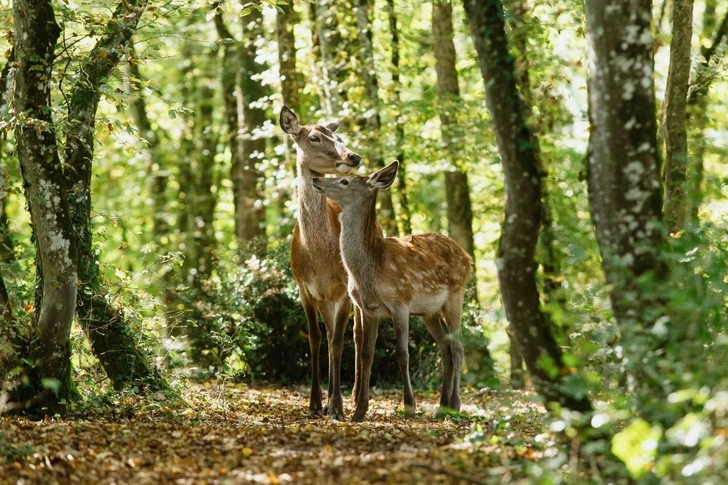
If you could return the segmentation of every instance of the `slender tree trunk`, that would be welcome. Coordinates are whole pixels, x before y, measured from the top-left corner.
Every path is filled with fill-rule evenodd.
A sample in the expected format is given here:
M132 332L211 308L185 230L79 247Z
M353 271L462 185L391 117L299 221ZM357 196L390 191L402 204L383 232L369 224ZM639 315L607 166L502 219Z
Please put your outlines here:
M285 0L285 2L278 5L276 24L276 29L278 44L278 59L283 105L288 106L294 113L300 113L300 106L299 95L300 89L296 61L296 52L294 30L296 23L296 17L293 5L293 0ZM279 237L283 238L292 233L294 220L293 215L288 213L286 208L292 197L292 188L279 191L279 198L277 202L279 209L281 221L291 221L287 224L283 223L278 226L277 230ZM283 141L285 146L284 165L286 172L291 174L295 173L295 165L296 151L290 137L284 134Z
M445 173L445 186L446 190L448 230L450 236L475 260L472 224L472 211L467 174L460 165L458 137L457 114L460 97L456 64L456 55L453 39L452 4L446 0L437 0L433 2L432 25L434 41L433 45L436 67L439 101L438 109L441 125L441 134L452 168Z
M101 37L80 68L84 74L83 81L75 83L70 94L68 122L65 131L65 160L70 169L65 171L65 184L73 222L73 243L78 249L77 264L80 288L78 299L77 313L81 324L91 343L92 350L109 377L114 388L119 389L133 385L144 385L154 390L168 388L167 383L139 347L121 309L111 306L94 251L91 223L91 181L93 170L95 116L101 95L101 87L118 63L126 48L147 4L146 0L123 0L117 7L112 15L105 35Z
M340 18L344 18L345 14L354 10L350 0L315 0L310 3L310 18L313 25L312 29L314 53L322 109L329 116L338 117L347 98L346 92L349 84L346 79L348 75L347 68L348 61L351 57L353 44L348 35L342 35L342 31L349 35L349 25L340 25Z
M256 77L264 71L265 67L255 62L256 52L255 41L264 34L261 12L253 7L250 14L240 19L244 27L243 42L236 42L225 24L220 11L216 9L214 17L216 28L221 39L230 39L226 45L223 58L222 89L228 128L228 138L231 154L231 176L234 196L236 237L240 254L265 253L265 213L262 175L259 166L265 155L266 147L266 140L255 133L256 129L262 126L266 119L265 111L261 108L256 107L255 103L267 94L267 90Z
M249 15L240 19L243 25L243 41L241 46L242 68L239 74L237 97L240 128L239 135L242 139L242 158L237 165L233 165L233 183L236 205L236 227L239 249L243 249L253 243L253 252L265 253L266 237L263 175L259 166L265 157L266 147L266 139L255 132L265 123L267 117L264 109L255 105L269 93L258 77L266 70L266 66L256 62L257 49L256 44L265 34L262 11L254 8Z
M411 212L408 199L407 177L404 148L405 133L401 112L401 92L402 86L400 76L399 30L398 28L394 0L387 0L387 10L391 36L391 71L394 100L396 106L395 135L395 145L397 149L396 159L400 161L396 190L391 190L398 198L399 209L398 214L398 224L400 234L412 234L411 219Z
M9 263L15 261L14 248L7 215L5 182L6 178L5 164L3 160L5 142L4 137L0 142L0 264L5 263ZM9 75L10 68L14 59L14 46L7 61L0 74L0 116L5 121L8 114L8 109L11 101L9 97L11 81Z
M75 249L72 225L58 153L50 103L50 81L54 59L54 49L61 30L56 22L53 7L49 1L35 0L15 0L14 7L16 65L14 107L17 118L15 133L17 147L32 224L36 249L36 295L32 334L25 357L29 362L36 361L34 367L27 370L27 384L18 388L11 399L20 402L31 413L52 414L65 411L65 404L72 396L72 386L69 337L76 303L77 274Z
M139 60L136 56L134 48L131 44L127 50L128 58L127 66L129 80L130 98L129 104L131 116L138 130L139 136L146 144L147 163L146 168L152 202L152 218L153 222L152 237L160 261L166 260L171 249L169 241L170 229L169 219L170 215L167 192L170 171L163 153L161 140L163 135L158 128L154 128L148 116L145 97L142 84L145 79L139 68ZM173 265L161 265L155 284L165 306L166 333L170 336L179 336L184 334L184 330L180 325L178 310L179 299L175 291L176 279ZM133 87L134 80L140 80L139 90Z
M684 228L687 215L687 195L688 145L686 123L686 112L688 88L691 64L690 58L692 34L693 0L673 0L672 23L672 38L670 46L670 59L663 111L666 156L664 173L665 177L665 196L663 212L668 231L677 234Z
M357 0L356 14L360 51L359 59L362 65L360 73L363 80L366 100L362 104L364 120L364 144L366 148L367 158L373 162L374 167L384 167L385 163L383 156L381 137L381 122L380 105L372 39L372 29L370 12L373 8L373 0ZM383 229L388 236L396 236L398 232L391 191L381 191L379 195L379 203L378 216Z
M192 74L198 72L205 72L205 66L193 64L193 56L190 52L186 79L182 91L184 105L194 107L194 114L188 122L180 150L184 153L179 166L181 199L185 202L179 220L179 230L185 245L186 255L181 271L183 283L193 290L192 294L203 298L205 280L209 279L215 258L215 237L213 224L217 199L213 190L215 175L215 159L218 141L214 128L213 116L215 97L211 84L206 77ZM204 319L200 318L199 309L193 304L186 312L186 320L192 323L186 326L192 361L204 368L221 365L221 353L209 351L220 347L208 330L204 328Z
M704 175L703 161L705 151L704 130L708 120L707 116L708 94L713 77L709 75L711 63L718 48L724 40L728 31L728 12L726 12L720 25L716 29L716 0L706 0L703 16L703 32L701 36L705 39L712 38L712 42L701 49L702 59L695 70L696 75L692 82L692 87L688 101L688 115L690 119L692 146L691 166L689 171L688 192L688 214L691 223L696 225L699 220L698 214L702 199L702 186Z
M278 44L278 56L283 104L289 107L296 113L300 112L299 99L299 93L300 89L296 64L296 52L294 32L295 22L295 18L293 6L293 0L284 0L284 2L277 5L276 29ZM290 137L285 137L287 141Z
M541 179L543 175L535 151L534 136L525 122L523 104L516 85L514 60L508 49L502 3L498 0L465 0L464 3L486 90L486 100L493 122L505 176L506 202L497 262L499 281L505 309L535 387L547 403L556 402L569 409L587 411L591 409L590 401L583 395L571 395L564 393L561 382L568 373L558 346L546 317L540 308L540 300L536 280L535 252L541 225L542 206L541 197Z
M665 369L665 356L662 350L671 332L679 331L677 327L660 329L669 325L665 310L664 293L659 286L667 276L667 268L658 256L664 238L660 230L662 223L662 197L659 156L657 147L651 35L650 31L651 5L649 0L635 2L628 0L599 1L586 0L587 27L591 40L589 64L593 67L589 80L590 135L587 177L591 209L614 314L619 326L629 373L635 378L635 399L641 413L653 420L662 418L669 390L667 382L655 369ZM657 321L663 322L655 329Z

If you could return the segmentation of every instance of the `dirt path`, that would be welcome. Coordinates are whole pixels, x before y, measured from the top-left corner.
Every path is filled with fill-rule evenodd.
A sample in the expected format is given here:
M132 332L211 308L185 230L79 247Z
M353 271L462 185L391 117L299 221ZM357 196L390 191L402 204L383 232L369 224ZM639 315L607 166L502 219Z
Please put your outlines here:
M307 389L258 388L217 384L190 386L185 393L189 406L168 406L165 401L140 400L132 396L120 397L118 401L90 404L71 419L34 422L15 417L0 417L0 483L147 484L243 484L252 483L287 484L359 484L512 483L520 478L527 482L525 466L543 457L545 442L535 436L543 432L541 410L530 395L509 393L504 396L464 393L465 414L445 420L434 419L436 395L417 393L420 414L414 420L406 420L399 414L401 393L392 392L373 394L367 423L336 422L327 418L306 418Z

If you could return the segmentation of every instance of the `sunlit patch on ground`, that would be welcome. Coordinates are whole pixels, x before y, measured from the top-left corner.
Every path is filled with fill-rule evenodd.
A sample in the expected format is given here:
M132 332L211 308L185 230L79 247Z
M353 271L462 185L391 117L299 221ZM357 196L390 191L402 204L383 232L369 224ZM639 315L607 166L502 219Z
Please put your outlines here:
M306 417L308 399L307 388L267 388L218 384L192 385L184 392L189 406L169 405L163 400L142 400L129 396L103 408L104 412L91 415L85 411L69 419L34 422L15 417L0 417L0 483L105 483L159 484L238 483L345 484L389 483L394 484L501 482L506 475L511 480L526 479L524 465L543 458L548 439L536 438L545 431L542 408L530 393L464 393L463 413L443 419L436 417L438 397L435 393L417 393L418 417L407 421L402 416L401 391L380 391L372 393L368 421L360 423ZM345 405L351 415L353 407L350 396Z

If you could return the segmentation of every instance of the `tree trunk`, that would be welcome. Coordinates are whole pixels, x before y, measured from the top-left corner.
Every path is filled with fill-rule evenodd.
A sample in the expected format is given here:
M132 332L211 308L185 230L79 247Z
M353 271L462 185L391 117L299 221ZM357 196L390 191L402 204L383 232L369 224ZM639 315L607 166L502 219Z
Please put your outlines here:
M213 190L218 140L213 128L214 94L207 79L191 74L195 72L205 72L205 67L193 65L191 52L189 58L188 74L182 90L184 105L194 107L194 114L187 124L187 129L182 142L182 152L187 155L180 160L180 188L183 202L183 211L179 219L181 235L185 245L186 255L182 269L182 282L193 290L192 295L197 295L201 298L204 291L202 283L210 277L215 258L215 237L213 224L217 199ZM219 347L210 332L200 325L199 309L193 304L186 312L187 322L192 321L186 328L189 340L191 360L204 369L221 365L219 352L208 352Z
M3 161L5 140L0 141L0 264L6 264L15 261L14 247L8 222L6 203L6 193L5 186L6 178L5 165ZM9 98L11 81L9 75L10 68L14 59L14 46L8 59L0 74L0 115L4 120L7 115L10 102Z
M364 131L363 144L366 148L366 158L372 161L374 168L384 167L385 163L383 156L381 137L381 120L377 78L375 69L374 52L372 41L372 28L370 18L370 12L373 8L373 0L358 0L356 10L357 29L359 38L359 60L361 64L360 74L363 80L366 101L362 101ZM396 221L391 191L380 191L378 215L380 223L386 235L391 236L399 235Z
M299 92L300 90L296 65L296 52L294 32L295 22L295 18L293 6L293 0L285 0L277 5L276 31L277 35L278 45L279 72L281 80L281 88L283 103L296 113L300 113L299 98ZM289 141L289 136L284 138Z
M667 269L657 256L664 237L659 229L662 224L662 196L660 180L660 166L657 149L651 36L650 32L651 10L650 0L635 2L627 0L602 1L586 0L587 27L591 40L589 65L594 66L589 79L590 134L587 177L591 210L614 314L619 326L628 369L636 379L635 395L641 413L658 420L667 398L664 378L656 373L665 357L658 352L671 330L652 329L665 312L659 285L667 275Z
M452 4L444 0L437 0L433 2L432 25L434 41L433 45L436 67L439 101L438 109L441 125L441 136L452 167L445 175L448 229L449 235L475 260L472 224L472 211L467 174L462 168L458 156L459 148L458 141L457 113L460 96L456 63L456 55L453 39Z
M664 173L665 181L664 219L669 233L677 234L684 228L687 214L687 192L688 146L686 124L686 111L688 88L691 65L690 55L691 49L693 9L693 0L673 0L672 23L672 39L670 45L670 61L663 109L666 156Z
M391 37L391 72L396 114L395 127L395 145L397 149L396 159L400 161L396 190L391 190L396 196L399 207L398 216L399 234L412 234L411 219L408 197L407 176L404 149L405 132L401 114L401 90L402 86L400 76L399 32L397 22L394 0L387 0L387 8Z
M284 106L288 106L295 113L301 113L299 97L300 88L296 62L296 52L294 30L296 22L296 16L293 7L293 0L287 0L277 6L276 30L278 43L278 56L282 98ZM288 213L287 207L292 198L292 187L279 188L279 196L277 203L279 210L281 221L290 221L286 223L282 223L277 226L278 237L283 238L292 233L295 219L292 214ZM286 173L293 174L295 170L296 151L290 137L284 134L283 139L285 150L283 162Z
M76 303L77 274L75 249L72 225L57 148L50 101L50 82L54 57L54 49L61 30L56 22L52 4L45 0L15 0L14 5L16 69L14 107L17 118L15 137L33 229L36 252L36 301L32 333L25 358L36 362L33 368L28 370L28 383L18 389L11 399L22 403L28 412L51 415L65 410L65 404L72 396L72 386L69 337Z
M129 87L129 101L130 113L138 130L139 136L146 144L146 151L148 155L146 170L150 186L150 191L152 202L152 217L153 221L152 238L160 261L166 260L170 250L169 238L170 232L168 202L166 194L170 171L164 159L161 147L161 141L163 134L153 127L147 113L146 101L143 91L144 78L139 68L139 61L132 44L127 50L128 57L126 67L128 71ZM155 282L155 286L165 306L165 314L166 332L168 336L179 336L184 334L184 330L180 325L177 307L180 302L175 290L175 281L174 266L170 265L160 265L160 269ZM131 83L139 83L140 87L136 90Z
M339 18L344 16L340 12L352 12L351 0L315 0L310 3L310 17L313 24L312 35L312 41L319 87L321 106L324 112L330 116L338 117L347 98L346 92L349 84L346 80L348 75L347 62L352 56L352 39L342 35L342 31L349 33L349 25L340 25Z
M728 11L716 30L716 0L706 0L703 16L703 39L713 38L709 46L703 46L701 50L702 58L696 69L696 75L692 82L692 89L688 101L688 115L690 119L691 135L693 151L689 173L688 192L688 214L691 223L697 225L699 208L702 202L702 186L704 174L703 161L705 149L704 130L707 123L707 96L713 77L705 74L709 72L711 63L718 48L728 33Z
M225 25L220 11L216 9L214 18L219 37L223 39L229 39L224 51L222 80L223 96L228 128L228 137L231 154L231 178L233 182L233 188L235 208L235 227L239 253L246 254L250 252L261 254L265 252L265 213L262 174L258 166L265 156L266 140L255 133L256 129L262 126L266 119L265 111L255 106L255 102L259 100L267 94L267 90L255 76L260 75L266 67L255 63L256 52L255 41L264 34L262 13L254 7L248 15L241 18L244 33L242 42L236 42Z
M84 73L83 81L77 82L72 89L69 102L69 115L66 130L65 160L70 169L65 171L65 182L74 227L73 242L78 249L77 265L80 285L77 310L79 320L91 344L92 350L117 390L134 385L144 385L152 389L164 389L168 387L164 379L149 361L138 345L121 309L113 307L110 303L93 247L93 234L91 226L91 180L93 168L95 117L103 86L124 52L147 4L146 0L126 0L119 3L110 20L105 35L100 38L80 68Z
M541 312L539 294L536 282L536 269L535 252L541 225L541 182L542 174L535 151L534 137L524 120L523 103L516 87L514 59L508 50L504 21L503 7L499 0L465 0L464 3L486 90L487 103L493 123L504 170L506 198L505 212L497 258L498 276L505 310L536 389L544 398L547 404L554 402L572 410L585 411L592 409L589 400L583 395L568 395L562 389L563 376L570 374L562 360L562 353L553 335L545 315Z

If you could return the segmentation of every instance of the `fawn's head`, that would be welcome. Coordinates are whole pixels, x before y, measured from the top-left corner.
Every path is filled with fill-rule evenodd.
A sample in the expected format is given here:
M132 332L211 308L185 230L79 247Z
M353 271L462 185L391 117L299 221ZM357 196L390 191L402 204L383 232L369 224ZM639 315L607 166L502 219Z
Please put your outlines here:
M340 137L335 133L340 125L339 121L321 125L300 125L296 115L285 105L281 110L279 123L284 132L290 134L296 145L299 152L299 160L305 168L320 174L348 173L360 164L361 156L347 148Z
M364 204L368 199L376 197L378 191L388 189L393 183L396 178L399 163L396 159L391 164L368 176L351 175L333 178L314 177L312 181L313 187L318 191L322 193L328 198L336 202L343 207L352 206L365 206Z

